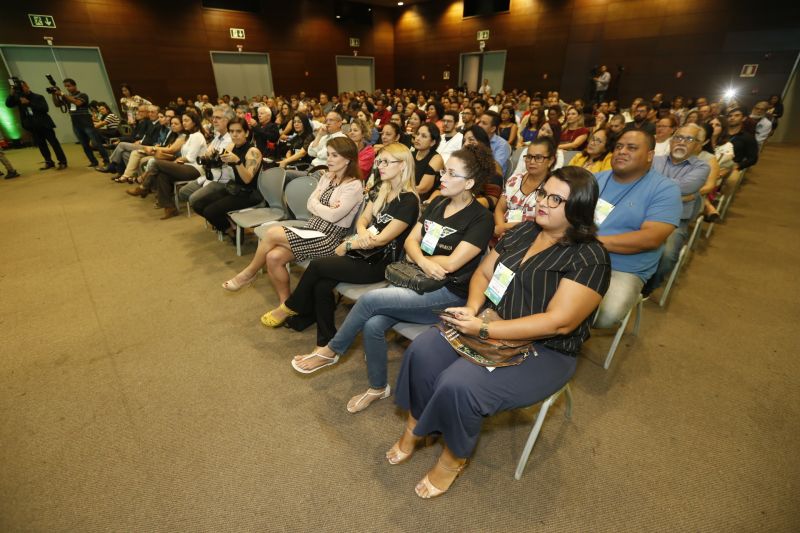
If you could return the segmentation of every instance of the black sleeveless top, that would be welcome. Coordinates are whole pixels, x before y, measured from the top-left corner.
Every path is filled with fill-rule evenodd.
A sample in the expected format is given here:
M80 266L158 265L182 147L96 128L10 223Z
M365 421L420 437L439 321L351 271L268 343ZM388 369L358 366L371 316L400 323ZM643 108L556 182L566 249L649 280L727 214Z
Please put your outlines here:
M420 195L421 200L425 200L433 191L438 189L440 185L440 176L430 165L431 160L437 153L435 149L430 149L427 155L421 159L417 159L415 154L415 185L418 187L424 175L429 174L434 175L434 184L430 191Z
M234 175L235 183L246 189L255 189L257 185L257 181L258 173L260 169L256 169L254 178L248 183L244 182L241 178L238 172L237 165L231 165ZM244 164L246 157L246 153L254 146L250 143L245 142L241 147L234 146L231 152L234 153Z

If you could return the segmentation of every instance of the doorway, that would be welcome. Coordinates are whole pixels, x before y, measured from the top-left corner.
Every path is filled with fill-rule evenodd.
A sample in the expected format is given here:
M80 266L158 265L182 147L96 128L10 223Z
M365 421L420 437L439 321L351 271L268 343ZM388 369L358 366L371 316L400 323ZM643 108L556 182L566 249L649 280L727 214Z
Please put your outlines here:
M246 96L250 98L257 95L274 96L274 90L269 55L265 53L210 51L211 59L217 89L218 97L226 94L241 97Z
M374 58L370 57L342 56L336 55L336 62L338 93L363 90L372 93L374 90Z
M460 53L460 69L459 76L460 86L467 85L468 90L473 91L477 91L481 85L484 79L488 79L492 92L497 93L503 88L506 57L507 52L504 50L499 51L466 53Z
M74 78L80 90L88 95L90 99L108 103L118 116L119 111L99 48L95 47L67 47L0 45L0 54L10 75L19 77L27 82L33 92L44 95L50 108L50 114L56 125L56 135L61 142L76 142L68 113L62 113L53 105L52 100L45 90L49 85L45 77L49 73L63 89L62 79ZM15 112L15 121L19 120L18 113Z

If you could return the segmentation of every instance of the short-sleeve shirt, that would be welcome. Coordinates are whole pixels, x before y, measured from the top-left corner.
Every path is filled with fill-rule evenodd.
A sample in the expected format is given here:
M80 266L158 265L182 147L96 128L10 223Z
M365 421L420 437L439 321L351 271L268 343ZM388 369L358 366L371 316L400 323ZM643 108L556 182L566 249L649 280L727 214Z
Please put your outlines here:
M448 217L443 216L445 209L451 200L447 197L439 196L434 199L425 210L420 218L422 240L434 222L444 227L432 254L428 254L423 250L423 255L449 256L462 241L472 244L480 249L485 250L493 233L494 225L491 213L482 205L475 200L458 212ZM449 280L445 286L456 295L467 298L470 277L479 264L483 254L479 253L459 269L447 276Z
M536 207L535 190L526 196L522 191L522 184L526 173L514 175L507 180L504 190L503 196L506 200L507 210L505 214L505 222L509 221L509 212L516 210L522 210L522 221L535 220Z
M415 224L419 215L419 201L416 195L410 192L403 191L397 197L387 204L383 206L380 212L373 219L371 223L380 233L394 220L398 220L405 223L409 226L390 243L386 246L390 246L393 251L389 260L395 261L399 259L404 247L404 242L406 238Z
M74 126L85 128L86 127L93 127L91 115L88 106L89 98L87 94L82 92L75 94L70 94L71 97L81 100L84 104L80 106L67 101L67 103L71 120Z
M590 288L602 296L608 289L611 273L610 257L604 247L597 240L587 243L558 243L530 257L522 264L522 260L541 229L535 222L527 221L506 232L495 248L499 256L497 261L516 273L497 306L486 300L503 319L513 319L545 312L562 279L568 279ZM563 335L557 335L539 342L555 350L570 355L577 355L583 342L589 337L591 314L573 331Z
M667 223L676 227L680 224L682 208L680 191L676 183L651 169L646 175L631 183L619 183L612 176L613 171L604 171L595 175L599 186L600 198L615 206L599 227L598 236L615 235L640 230L643 223L650 221ZM656 249L633 254L609 253L613 270L635 274L645 282L654 274L662 253L663 245Z
M562 129L561 134L559 139L559 143L568 143L572 142L576 139L582 135L586 135L587 137L581 145L571 150L583 150L586 146L588 142L589 129L584 127L583 127L572 130L568 129Z

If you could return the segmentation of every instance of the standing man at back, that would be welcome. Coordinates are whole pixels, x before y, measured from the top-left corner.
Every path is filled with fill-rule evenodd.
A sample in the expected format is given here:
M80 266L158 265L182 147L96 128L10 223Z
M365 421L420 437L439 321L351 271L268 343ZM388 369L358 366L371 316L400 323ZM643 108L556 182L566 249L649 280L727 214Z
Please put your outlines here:
M7 107L19 107L21 126L30 132L45 161L45 166L39 170L45 170L55 167L48 145L48 141L52 147L58 161L58 171L67 167L66 157L54 131L56 126L48 112L49 108L44 96L32 92L26 82L20 80L18 85L8 97L5 102Z
M609 328L616 327L635 303L645 283L656 271L662 252L663 244L680 222L682 207L680 191L676 183L651 169L654 154L655 138L644 130L625 130L615 145L612 158L612 170L596 174L600 194L595 212L595 222L598 227L598 238L610 254L612 270L611 284L598 309L594 325L599 328Z
M56 106L66 105L73 125L73 130L85 153L90 162L90 167L95 167L99 164L93 152L91 142L94 142L102 158L105 167L109 165L109 156L103 145L103 141L94 127L88 105L89 99L87 94L79 91L74 79L67 78L63 81L67 94L63 93L59 87L52 95L53 100Z

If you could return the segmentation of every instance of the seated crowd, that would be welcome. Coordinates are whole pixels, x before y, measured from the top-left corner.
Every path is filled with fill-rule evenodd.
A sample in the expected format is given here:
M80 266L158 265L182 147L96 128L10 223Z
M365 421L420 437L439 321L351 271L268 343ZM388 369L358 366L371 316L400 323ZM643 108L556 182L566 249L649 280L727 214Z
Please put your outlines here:
M404 430L385 458L392 464L406 462L427 437L442 436L445 445L438 461L415 488L426 499L446 492L474 451L483 419L497 412L539 402L563 387L575 373L576 359L591 327L616 328L639 298L657 288L676 264L692 223L699 216L717 220L714 196L737 182L743 170L757 163L759 149L777 123L779 101L758 102L750 114L738 103L676 97L668 104L659 93L650 103L638 97L624 110L614 100L587 107L581 98L566 104L554 90L545 96L515 90L487 96L450 90L441 95L401 89L336 95L236 98L222 97L212 106L207 95L173 101L162 110L124 87L123 114L134 128L130 138L117 144L105 169L114 181L134 184L127 194L143 198L155 191L164 219L175 217L174 183L185 182L177 195L221 233L234 232L227 213L264 202L256 185L260 171L271 166L286 169L286 181L309 175L318 183L307 202L310 217L301 229L276 223L265 228L250 264L221 286L233 293L251 284L264 270L277 296L273 308L261 317L263 325L301 331L316 323L315 347L287 361L298 373L309 374L336 364L362 331L368 387L348 400L345 408L353 414L392 394L387 367L387 331L400 322L439 325L418 336L406 350L394 390L397 404L408 412ZM373 284L389 281L362 294L338 329L334 320L337 284ZM473 346L489 345L492 339L517 351L492 359ZM311 261L292 291L287 263ZM107 105L99 103L100 127L115 127Z

